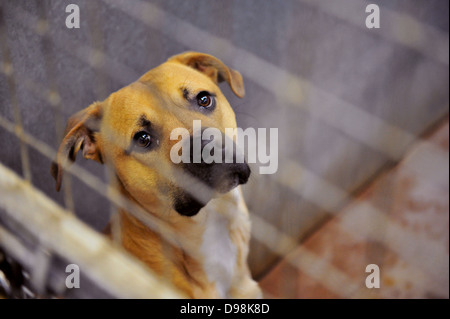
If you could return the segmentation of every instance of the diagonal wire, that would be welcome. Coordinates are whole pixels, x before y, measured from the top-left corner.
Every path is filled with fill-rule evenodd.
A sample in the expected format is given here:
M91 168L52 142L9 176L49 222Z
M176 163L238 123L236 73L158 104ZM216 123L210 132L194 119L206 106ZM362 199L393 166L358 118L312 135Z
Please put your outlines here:
M176 41L188 47L218 55L229 61L247 77L271 93L281 101L280 105L284 105L305 110L310 116L318 119L365 145L388 156L392 160L399 161L406 147L411 145L416 138L414 135L370 113L315 85L310 81L285 70L261 58L250 52L235 46L231 41L214 35L193 25L192 24L169 13L154 4L138 0L101 0L104 2L138 20ZM378 136L370 135L369 127L378 127ZM172 21L168 25L166 21ZM444 113L448 113L447 109Z
M163 223L153 215L150 215L138 205L122 195L116 190L105 184L100 179L73 163L70 167L64 167L69 173L74 174L87 185L115 203L116 205L125 209L151 229L155 231L162 236L173 245L178 245L179 243L173 241L173 236L171 236L172 229ZM295 240L286 235L281 233L274 227L260 218L256 217L253 221L258 230L255 234L256 239L260 241L282 257L286 253L286 247L295 245ZM339 278L338 285L333 282L323 284L336 293L343 294L342 284L346 280L345 287L348 287L348 291L344 291L345 295L351 295L356 289L355 284L340 271L329 265L327 271L337 274L332 278ZM24 141L45 156L51 159L55 157L56 153L53 149L41 141L25 133L24 136ZM311 267L303 270L319 279L322 274L323 270ZM12 123L0 115L0 125L8 131L12 131ZM309 252L308 257L310 263L314 261L320 262L320 258L316 257L313 253ZM191 186L192 180L188 180L186 184ZM299 265L293 264L298 269Z
M407 139L410 140L414 139L414 137L411 139Z
M405 46L418 52L433 60L448 66L449 64L449 39L448 35L436 28L421 22L409 15L391 10L385 7L380 7L380 26L381 30L375 34L384 38L389 41ZM369 32L365 25L365 19L367 15L365 11L366 6L373 2L358 0L325 1L307 0L297 0L300 2L315 7L328 14L336 17L352 25Z
M11 103L13 110L13 114L15 123L14 130L15 135L19 138L20 144L20 153L22 168L25 180L31 183L32 176L28 151L26 144L23 140L23 123L21 113L19 106L16 88L17 86L14 68L12 62L9 49L7 45L7 37L6 22L4 17L3 6L0 4L0 40L2 51L3 59L2 72L6 75L9 88Z
M49 85L47 102L48 101L52 109L54 116L54 123L57 143L62 140L64 132L63 125L62 106L59 91L56 82L56 71L54 65L54 56L52 48L52 43L49 32L50 24L47 15L47 8L45 2L39 2L38 5L39 19L37 23L36 31L41 37L41 47L44 59L44 64L47 75ZM63 181L64 189L63 191L64 195L64 200L67 210L72 213L75 211L74 204L71 180L70 177Z

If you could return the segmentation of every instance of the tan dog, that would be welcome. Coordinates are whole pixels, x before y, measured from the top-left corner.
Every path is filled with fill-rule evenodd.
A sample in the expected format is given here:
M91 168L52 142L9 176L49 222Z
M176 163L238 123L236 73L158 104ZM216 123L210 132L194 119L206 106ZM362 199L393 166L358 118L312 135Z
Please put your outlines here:
M51 169L59 191L62 178L62 164L75 160L76 154L81 149L85 158L108 164L113 170L116 184L122 194L162 222L168 230L162 234L153 231L125 210L120 210L122 245L130 252L162 276L166 276L174 285L189 296L195 298L261 298L261 292L257 284L251 277L247 263L250 228L248 212L239 186L248 180L251 171L246 163L217 164L193 163L174 164L170 158L170 150L178 140L170 140L170 134L174 128L186 128L193 135L192 120L202 120L202 127L214 127L223 132L225 128L236 128L235 114L217 84L225 80L237 96L243 97L245 93L241 73L229 68L218 59L210 55L193 52L188 52L170 58L167 62L149 71L137 81L110 95L105 101L94 103L69 119L65 135ZM188 176L199 182L186 181L182 176Z

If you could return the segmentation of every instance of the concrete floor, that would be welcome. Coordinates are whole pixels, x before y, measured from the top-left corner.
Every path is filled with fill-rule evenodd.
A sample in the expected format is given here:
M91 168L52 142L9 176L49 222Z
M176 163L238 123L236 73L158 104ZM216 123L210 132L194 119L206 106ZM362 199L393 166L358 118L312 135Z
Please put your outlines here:
M398 165L379 176L368 188L274 268L261 282L266 297L271 298L449 298L449 126L448 117L446 121L430 134L417 142ZM366 277L374 275L373 270L366 273L366 267L369 263L377 265L379 270L379 288L366 288Z

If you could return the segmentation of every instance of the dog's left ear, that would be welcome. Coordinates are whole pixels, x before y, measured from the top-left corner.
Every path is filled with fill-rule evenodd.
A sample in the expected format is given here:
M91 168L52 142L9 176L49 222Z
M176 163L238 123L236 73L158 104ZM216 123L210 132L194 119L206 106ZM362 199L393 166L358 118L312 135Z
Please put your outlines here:
M215 83L219 83L225 81L229 84L234 94L241 98L245 97L245 92L242 75L239 72L228 67L220 60L212 55L196 52L186 52L172 57L168 59L168 62L178 62L191 67L209 76Z
M51 173L56 181L56 190L59 191L61 187L63 171L63 166L75 161L77 152L82 149L83 156L87 159L91 159L103 163L100 147L97 140L96 134L99 130L100 122L102 114L101 105L100 103L96 102L69 118L66 127L63 140L58 149L56 158L51 166Z

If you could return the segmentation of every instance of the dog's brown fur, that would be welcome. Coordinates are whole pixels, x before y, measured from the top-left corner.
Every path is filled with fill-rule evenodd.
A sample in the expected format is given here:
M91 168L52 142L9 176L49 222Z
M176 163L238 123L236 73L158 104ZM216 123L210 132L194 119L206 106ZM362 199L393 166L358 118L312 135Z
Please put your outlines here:
M112 94L104 102L97 102L70 118L56 159L52 166L52 173L56 180L58 191L61 185L62 168L69 160L74 161L78 151L82 150L83 157L110 165L115 175L114 183L121 193L167 226L168 230L162 235L149 228L124 209L120 210L122 246L159 274L166 277L178 288L191 297L198 298L230 297L235 298L253 298L262 296L259 287L251 277L247 262L250 227L248 212L239 187L212 200L193 217L182 216L172 209L176 194L173 181L179 178L174 172L174 165L169 156L171 147L177 142L169 139L170 133L175 127L187 128L192 133L192 121L201 119L203 126L219 128L223 133L225 128L237 128L234 112L217 85L221 81L226 81L237 96L243 97L245 93L241 75L228 67L215 57L203 53L188 52L170 58L167 62L149 71L137 81ZM151 152L130 154L129 147L134 134L141 129L139 123L143 116L159 130L158 149ZM223 280L220 275L211 275L212 268L221 266L213 256L205 252L205 245L216 245L218 249L230 243L233 247L224 247L233 253L234 263L231 276ZM217 107L211 114L205 114L194 111L186 105L186 92L208 91L215 94ZM205 243L207 227L211 225L224 228L228 236L224 242Z

